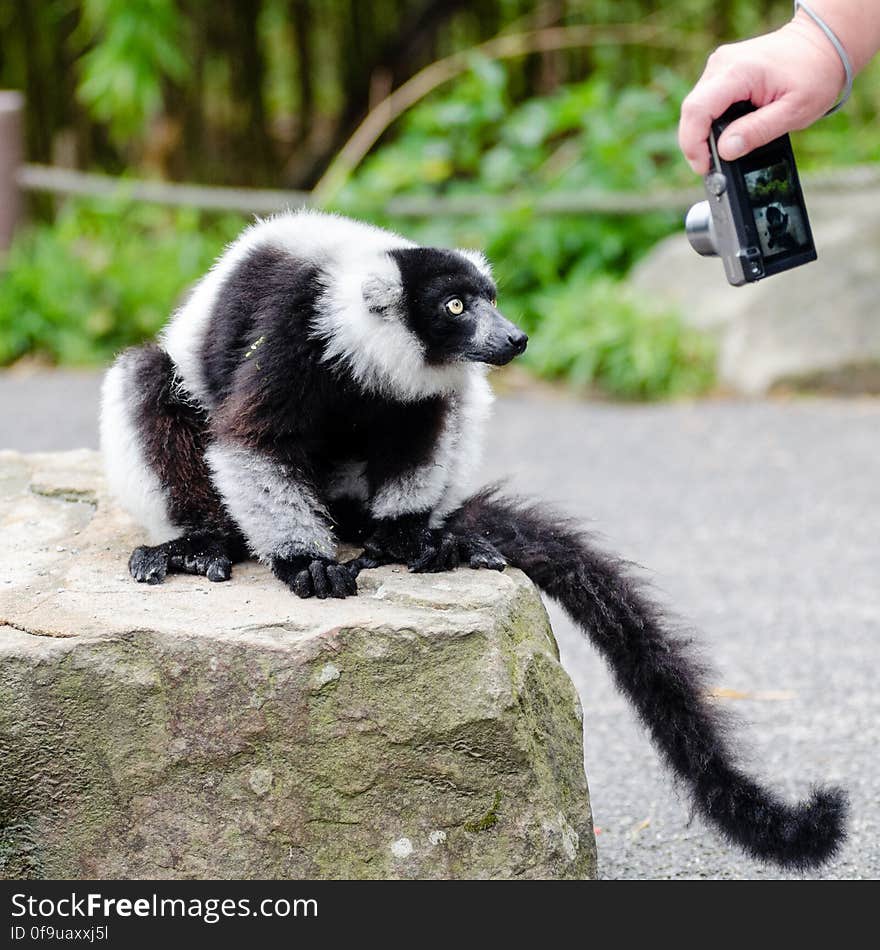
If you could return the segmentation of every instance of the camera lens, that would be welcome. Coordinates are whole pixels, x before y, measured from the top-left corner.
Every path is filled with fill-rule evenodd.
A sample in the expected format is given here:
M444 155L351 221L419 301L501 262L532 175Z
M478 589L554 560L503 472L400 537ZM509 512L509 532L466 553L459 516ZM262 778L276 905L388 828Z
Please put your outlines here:
M717 256L718 252L716 247L715 234L710 205L706 200L692 206L687 213L685 220L685 228L688 239L693 249L702 256Z

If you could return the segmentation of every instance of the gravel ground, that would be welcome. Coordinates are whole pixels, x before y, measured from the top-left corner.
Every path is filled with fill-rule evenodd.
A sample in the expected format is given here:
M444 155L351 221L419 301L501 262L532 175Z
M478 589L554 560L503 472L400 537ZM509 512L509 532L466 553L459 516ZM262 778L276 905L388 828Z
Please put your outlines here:
M852 802L851 837L839 857L816 876L827 878L875 878L880 876L880 760L877 749L880 696L873 684L880 662L880 400L803 400L626 406L580 402L553 395L518 394L500 398L484 467L486 478L509 477L512 485L591 521L609 548L648 567L656 594L693 628L717 672L715 683L732 695L723 701L740 720L742 745L749 766L791 798L803 795L813 783L838 782L849 790ZM601 874L607 878L770 878L784 875L746 859L694 820L626 702L614 690L602 662L555 608L550 609L565 663L581 692L585 713L586 764L598 833ZM96 445L97 377L90 373L0 374L0 446L34 451Z

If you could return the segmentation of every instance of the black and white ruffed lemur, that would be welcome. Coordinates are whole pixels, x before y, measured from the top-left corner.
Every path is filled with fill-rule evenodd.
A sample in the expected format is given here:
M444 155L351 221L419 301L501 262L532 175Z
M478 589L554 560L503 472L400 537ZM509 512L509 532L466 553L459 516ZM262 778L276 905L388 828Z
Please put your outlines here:
M560 604L605 656L620 689L628 696L673 771L686 782L698 811L750 854L790 867L813 867L834 854L844 837L846 798L839 789L817 790L803 803L790 806L743 774L729 750L718 712L707 697L704 671L619 560L597 548L587 533L539 505L486 490L468 496L491 400L486 366L504 364L525 350L527 337L496 309L496 290L487 261L479 252L419 247L398 235L342 217L301 210L256 223L225 251L169 322L158 343L124 351L108 372L103 390L102 443L110 489L152 535L153 546L137 547L128 563L134 579L154 585L176 570L228 581L233 563L254 555L299 597L354 596L360 569L401 561L414 571L517 567ZM337 539L358 543L365 553L347 564L337 561Z

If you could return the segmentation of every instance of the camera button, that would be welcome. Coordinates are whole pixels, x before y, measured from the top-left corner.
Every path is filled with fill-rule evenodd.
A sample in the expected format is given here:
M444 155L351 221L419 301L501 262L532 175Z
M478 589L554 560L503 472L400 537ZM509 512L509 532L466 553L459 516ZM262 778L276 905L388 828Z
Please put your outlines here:
M726 177L719 172L715 172L706 177L706 187L710 194L719 197L726 191L727 187Z

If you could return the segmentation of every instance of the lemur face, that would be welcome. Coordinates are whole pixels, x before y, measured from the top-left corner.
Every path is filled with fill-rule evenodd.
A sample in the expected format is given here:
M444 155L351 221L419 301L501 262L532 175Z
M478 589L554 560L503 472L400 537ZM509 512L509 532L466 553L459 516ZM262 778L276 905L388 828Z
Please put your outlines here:
M525 350L528 336L503 316L496 307L496 288L494 282L461 252L443 249L417 247L390 251L400 270L402 285L402 309L405 322L424 347L426 362L433 365L465 361L504 365Z

